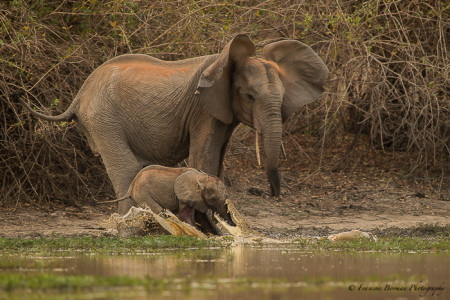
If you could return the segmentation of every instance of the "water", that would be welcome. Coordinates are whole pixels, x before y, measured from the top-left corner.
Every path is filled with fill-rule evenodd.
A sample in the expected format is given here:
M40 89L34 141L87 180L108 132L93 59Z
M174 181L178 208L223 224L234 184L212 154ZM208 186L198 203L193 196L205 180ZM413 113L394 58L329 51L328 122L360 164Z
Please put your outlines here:
M83 291L64 296L64 299L76 298L83 299L225 299L449 299L450 258L448 254L332 252L306 253L293 245L284 247L237 247L225 249L206 249L182 251L171 250L122 256L78 255L55 257L51 258L52 262L45 268L23 268L18 271L29 275L43 272L68 275L121 276L152 279L165 282L163 287L105 288L97 290ZM34 257L29 260L48 260L49 258ZM439 288L433 291L429 288Z

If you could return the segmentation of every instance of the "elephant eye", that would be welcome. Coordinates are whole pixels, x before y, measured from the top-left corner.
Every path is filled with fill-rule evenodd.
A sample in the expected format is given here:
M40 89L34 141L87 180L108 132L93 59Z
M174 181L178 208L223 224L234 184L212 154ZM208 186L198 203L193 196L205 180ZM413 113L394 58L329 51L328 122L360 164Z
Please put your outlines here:
M252 101L254 101L255 100L253 95L249 93L248 92L247 97Z

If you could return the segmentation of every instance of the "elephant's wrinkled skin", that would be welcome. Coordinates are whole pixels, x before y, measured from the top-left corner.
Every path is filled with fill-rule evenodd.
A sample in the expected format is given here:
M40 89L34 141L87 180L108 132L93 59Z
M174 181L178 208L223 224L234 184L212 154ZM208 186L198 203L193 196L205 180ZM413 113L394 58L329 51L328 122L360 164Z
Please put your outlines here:
M253 57L256 48L247 35L238 35L218 54L171 62L139 54L122 55L105 62L90 75L67 110L59 116L47 116L34 111L22 100L32 114L46 120L58 121L75 119L86 135L92 149L100 154L118 197L124 196L135 175L146 165L155 164L173 166L189 156L188 166L202 170L212 175L221 176L223 172L223 160L226 147L234 128L241 122L258 130L263 136L265 167L273 196L280 196L280 181L277 161L281 144L282 123L300 106L316 100L322 93L328 70L324 63L311 48L295 40L285 40L269 44L263 48L264 59ZM132 205L131 201L120 201L119 213L124 214Z
M201 213L206 214L207 210L218 213L222 218L232 224L231 217L227 212L226 199L226 187L220 179L192 168L172 168L156 165L152 165L144 168L137 174L130 186L126 195L118 199L100 203L107 203L123 201L130 197L134 205L143 203L147 204L154 213L158 214L167 209L176 214L180 220L189 224L195 227L195 221L194 216L196 210Z

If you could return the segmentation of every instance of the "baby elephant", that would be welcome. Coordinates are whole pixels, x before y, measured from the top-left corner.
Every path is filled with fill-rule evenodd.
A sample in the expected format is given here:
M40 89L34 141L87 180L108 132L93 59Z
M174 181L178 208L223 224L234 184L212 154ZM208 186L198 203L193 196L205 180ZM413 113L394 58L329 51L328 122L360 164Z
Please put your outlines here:
M146 203L154 213L159 213L166 209L170 210L177 215L180 220L189 224L195 226L194 214L196 210L204 214L210 209L214 212L216 212L225 220L232 222L227 210L225 202L226 198L226 189L224 184L217 177L211 176L192 168L183 167L177 168L172 168L155 165L151 165L142 169L135 177L130 186L126 195L118 199L100 203L108 203L121 201L130 197L135 204Z

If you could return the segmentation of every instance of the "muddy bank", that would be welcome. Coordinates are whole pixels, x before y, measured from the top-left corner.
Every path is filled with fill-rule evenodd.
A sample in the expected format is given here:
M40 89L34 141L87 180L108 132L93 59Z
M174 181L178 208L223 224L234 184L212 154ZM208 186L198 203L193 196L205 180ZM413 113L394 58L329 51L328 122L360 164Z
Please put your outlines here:
M282 196L278 199L270 197L268 185L263 167L257 165L254 149L254 136L251 130L243 128L237 131L225 160L226 166L225 180L230 197L239 211L254 230L274 238L289 238L305 236L324 236L334 233L355 229L383 235L433 235L441 227L450 227L450 198L449 177L440 173L410 174L404 170L406 155L371 151L362 141L355 146L344 167L339 167L343 159L338 153L345 153L343 149L329 147L327 151L319 152L314 146L317 142L299 135L285 137L286 159L280 158L280 172L282 176ZM116 204L104 205L96 205L92 199L80 199L78 206L64 206L56 204L49 206L16 206L0 210L0 236L18 237L23 236L79 235L84 234L98 236L107 234L100 224L113 213L117 212Z

